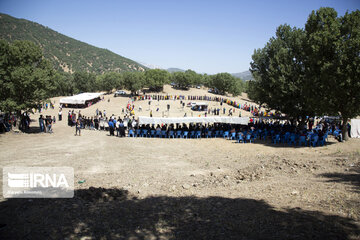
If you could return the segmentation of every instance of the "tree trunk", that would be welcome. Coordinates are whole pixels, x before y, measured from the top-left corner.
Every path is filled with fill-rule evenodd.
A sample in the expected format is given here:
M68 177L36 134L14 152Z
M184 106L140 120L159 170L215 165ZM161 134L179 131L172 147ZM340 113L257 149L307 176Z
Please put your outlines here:
M348 141L349 139L348 133L347 126L348 117L343 117L342 130L343 139L344 141Z

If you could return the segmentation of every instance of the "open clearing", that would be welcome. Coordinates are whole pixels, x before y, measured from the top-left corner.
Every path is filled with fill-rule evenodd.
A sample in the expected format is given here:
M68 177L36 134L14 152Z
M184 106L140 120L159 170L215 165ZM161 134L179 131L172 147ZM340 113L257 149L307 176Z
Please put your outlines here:
M240 144L224 139L163 139L110 137L108 132L83 130L81 138L74 136L75 129L67 126L67 109L63 109L63 121L54 124L54 134L17 134L12 132L0 135L0 166L54 167L67 166L75 168L75 197L71 199L0 199L0 239L7 239L167 239L360 239L360 139L351 139L345 143L339 143L330 136L328 146L315 148L275 145L261 141L249 144ZM105 100L80 111L87 116L92 116L97 108L107 111L108 116L114 113L117 117L127 102L128 98L106 95ZM166 87L165 92L171 94L200 95L210 95L202 89L181 92ZM170 101L153 102L152 107L155 116L160 116ZM184 116L178 100L171 104L170 116ZM149 115L147 102L135 102L136 110L140 104L144 110L138 114ZM57 115L59 98L53 98L57 101L55 110L46 110L44 114ZM38 114L34 114L32 126L38 126ZM242 111L242 116L246 116L248 112ZM78 180L87 180L79 185ZM211 103L210 107L218 105ZM159 107L159 112L154 111Z

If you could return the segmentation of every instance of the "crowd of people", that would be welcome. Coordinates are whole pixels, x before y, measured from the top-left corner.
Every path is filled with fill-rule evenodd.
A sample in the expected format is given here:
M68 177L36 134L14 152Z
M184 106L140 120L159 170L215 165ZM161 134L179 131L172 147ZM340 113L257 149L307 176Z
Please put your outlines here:
M15 128L17 128L22 131L24 132L28 132L30 131L31 119L29 113L24 112L19 116L21 117L17 117L17 115L13 113L9 114L0 114L0 132L8 132ZM55 116L45 115L47 116L40 115L39 120L39 132L53 133L52 132L52 126L56 121L56 120Z
M56 124L56 120L55 116L53 117L49 116L51 115L46 115L45 118L42 114L41 116L40 114L39 121L40 132L51 133L53 133L53 131L52 127L55 122ZM59 120L61 121L60 118Z
M126 114L123 118L119 117L116 118L114 115L108 116L106 114L106 110L100 112L97 108L95 115L90 117L81 114L81 110L77 113L73 110L68 112L68 126L75 126L76 131L75 135L81 135L81 129L109 131L111 136L114 136L116 131L116 135L120 137L125 137L127 129L130 129L136 127L137 123L134 116L131 117Z
M342 133L338 124L322 120L313 129L313 124L311 120L308 125L301 128L297 125L293 125L290 121L269 119L268 120L252 119L248 125L243 125L222 123L196 124L192 123L188 124L139 124L137 119L133 116L125 114L123 118L112 115L106 117L106 111L101 112L97 110L95 115L91 117L83 116L79 110L78 115L73 111L69 111L68 116L68 125L77 127L75 135L80 135L82 129L97 130L108 131L110 136L124 137L126 136L130 137L169 138L225 138L235 140L239 142L252 142L260 140L266 141L270 141L275 144L281 143L286 144L295 145L316 146L325 144L329 134L333 135L340 141L342 141Z
M260 118L251 118L250 122L247 126L222 123L204 124L166 124L150 125L139 124L132 113L135 107L132 101L146 100L150 101L171 100L179 100L183 107L186 100L215 101L219 102L220 107L208 108L205 114L219 115L221 110L226 115L225 103L237 107L237 103L231 100L219 97L201 96L167 95L145 95L134 97L129 101L127 107L122 109L123 117L107 116L106 110L102 111L96 110L94 115L90 117L82 115L80 110L76 112L73 110L68 110L68 126L75 126L75 135L81 135L81 130L86 129L92 130L109 131L110 136L126 137L124 136L137 137L186 138L205 138L221 137L239 141L240 142L251 142L259 140L270 140L274 143L280 143L312 145L323 145L326 141L328 134L332 134L337 140L342 141L343 134L340 129L340 125L335 121L331 122L322 120L313 128L314 121L310 121L307 127L300 128L285 120L272 120L274 119L263 120ZM25 131L30 127L31 120L27 113L22 113L18 121L16 114L4 115L0 115L0 132L10 131L13 126L15 127L18 122L19 128ZM40 132L52 133L52 126L56 121L55 117L40 115L39 120ZM259 112L259 107L252 105L248 105L245 103L239 108L253 112ZM54 104L50 102L39 106L38 110L41 112L49 107L54 109ZM58 121L62 121L62 106L59 106ZM232 116L236 109L230 108L228 116Z
M183 95L141 95L132 97L132 101L142 101L147 100L150 106L151 101L174 100L178 100L185 101L183 100L196 101L210 101L219 102L221 106L225 103L235 108L250 112L253 116L262 117L275 117L273 116L279 117L281 114L277 112L270 112L265 110L261 110L261 106L250 104L246 102L242 104L236 101L230 99L217 96L210 96L202 95L204 96L190 95L187 96ZM208 114L212 113L219 116L220 108L208 112ZM241 111L239 115L241 117Z
M38 113L42 113L45 110L50 109L54 109L55 107L55 102L56 104L55 100L54 102L49 101L51 102L46 102L38 105L36 109L35 108L35 112L38 111L40 112Z

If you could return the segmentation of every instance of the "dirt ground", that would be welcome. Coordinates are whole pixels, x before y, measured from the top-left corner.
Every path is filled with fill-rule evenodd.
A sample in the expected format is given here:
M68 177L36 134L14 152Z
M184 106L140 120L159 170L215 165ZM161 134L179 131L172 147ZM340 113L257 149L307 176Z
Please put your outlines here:
M81 137L74 135L75 129L67 126L65 109L63 109L64 120L55 124L53 134L11 132L0 135L0 166L54 167L66 166L75 168L75 197L71 199L4 199L1 195L0 204L0 239L326 239L360 239L360 139L352 139L340 144L331 137L325 147L290 147L282 144L276 145L262 141L244 144L224 139L170 139L124 138L110 137L108 132L83 130ZM92 116L97 108L110 114L121 115L121 109L125 108L128 98L106 95L105 100L80 111L87 116ZM184 112L191 117L191 110L181 108L178 101L154 102L150 105L155 116L161 116L166 109L166 104L171 103L170 116L183 116ZM167 86L164 91L170 94L209 95L205 89L193 89L189 91L178 91ZM149 106L144 102L135 102L136 115L149 116ZM46 110L43 114L57 115L59 98L58 96L54 110ZM37 127L38 114L34 114L32 126ZM235 100L248 103L245 95ZM216 107L219 103L210 103L210 107ZM138 113L139 104L144 109ZM242 111L242 116L247 116L248 112ZM236 108L235 115L240 113ZM80 184L79 180L87 180Z

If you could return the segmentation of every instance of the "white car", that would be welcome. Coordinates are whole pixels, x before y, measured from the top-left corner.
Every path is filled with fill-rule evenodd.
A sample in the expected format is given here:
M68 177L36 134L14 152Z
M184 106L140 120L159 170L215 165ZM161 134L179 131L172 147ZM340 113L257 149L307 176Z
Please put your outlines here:
M120 95L126 95L126 92L122 90L119 90L114 93L114 97L116 97Z
M194 107L196 104L196 102L189 102L187 105L187 107Z

